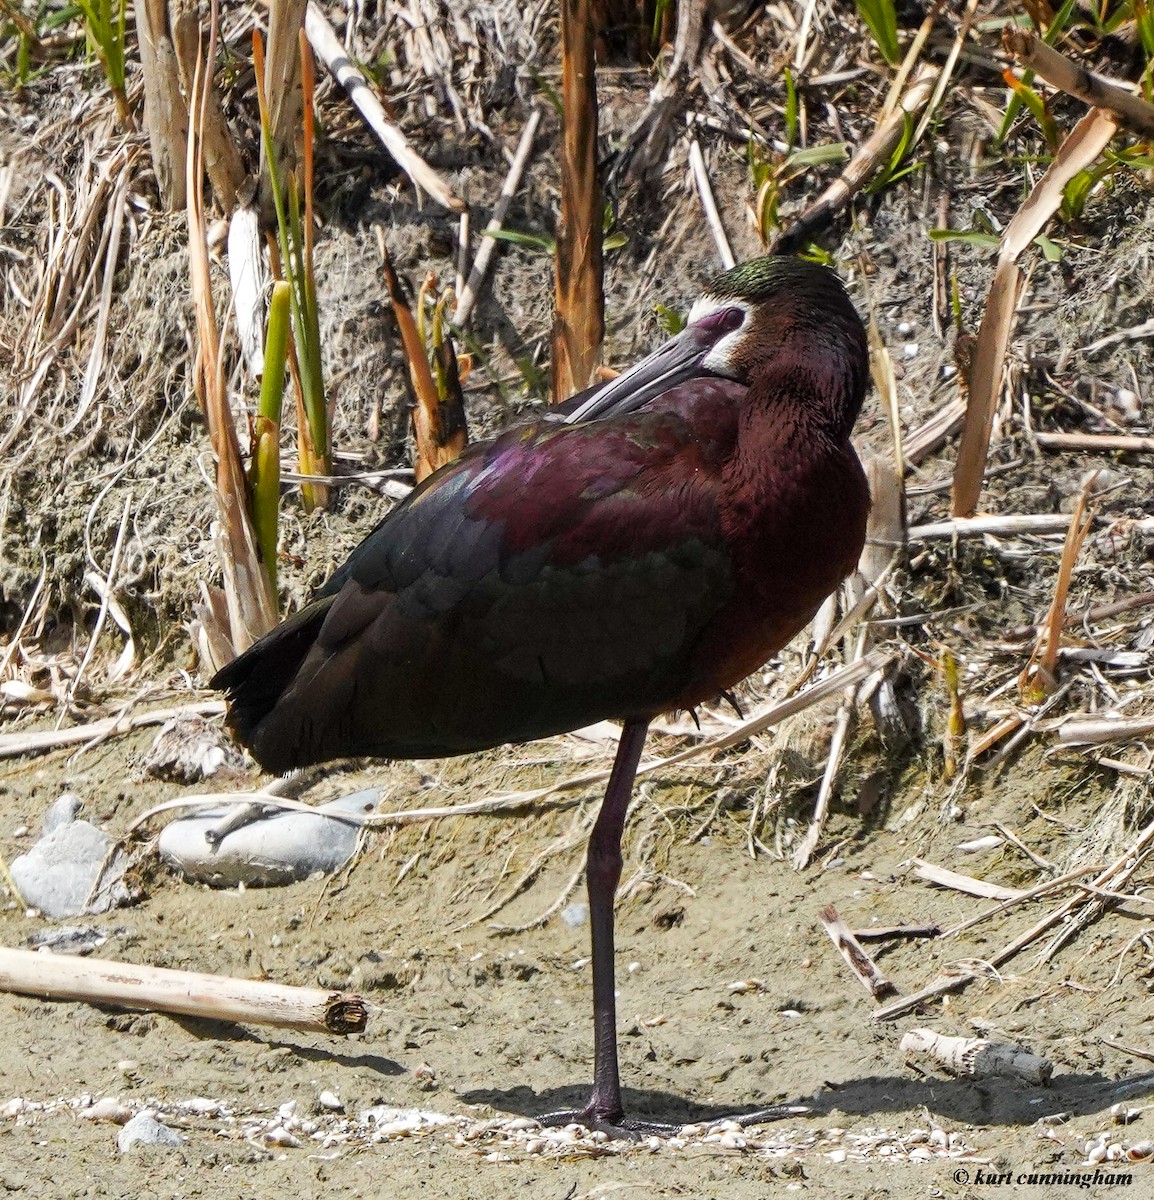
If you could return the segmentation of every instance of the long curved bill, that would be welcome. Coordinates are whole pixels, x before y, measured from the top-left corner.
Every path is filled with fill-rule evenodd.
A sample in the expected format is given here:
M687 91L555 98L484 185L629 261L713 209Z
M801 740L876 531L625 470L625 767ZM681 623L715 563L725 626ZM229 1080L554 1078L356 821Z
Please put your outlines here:
M690 325L645 358L610 381L581 392L566 403L563 418L568 424L631 412L678 384L706 373L700 363L716 342L716 336Z

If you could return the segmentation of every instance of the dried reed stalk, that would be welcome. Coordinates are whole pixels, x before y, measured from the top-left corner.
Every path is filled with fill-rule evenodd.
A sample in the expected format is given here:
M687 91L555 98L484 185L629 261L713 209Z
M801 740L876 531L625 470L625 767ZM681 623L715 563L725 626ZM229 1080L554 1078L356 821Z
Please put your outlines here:
M114 961L0 948L0 990L48 999L71 1000L148 1011L168 1012L210 1020L263 1024L318 1033L343 1035L362 1032L367 1024L368 1009L361 996L195 972L167 969Z
M144 121L148 134L154 173L162 206L171 212L185 207L185 162L187 153L188 107L181 89L177 56L168 23L167 0L134 0L135 13L144 91Z
M1115 452L1146 453L1154 452L1154 437L1133 435L1034 432L1032 436L1039 446L1045 449L1060 450L1075 450L1099 453Z
M876 1000L895 995L898 989L874 963L850 929L844 924L834 905L829 904L820 911L819 918L821 925L855 976Z
M1154 136L1154 105L1134 93L1135 84L1122 84L1088 71L1045 43L1031 31L1008 24L1003 32L1003 47L1026 67L1055 87L1091 106L1108 111L1121 123L1140 136L1148 139Z
M467 440L459 383L454 397L442 399L427 354L426 344L412 310L406 292L391 263L383 230L378 226L377 235L385 279L406 358L416 401L412 416L416 447L415 476L418 483L434 471L459 457Z
M597 166L598 109L595 76L595 29L592 0L561 0L561 37L563 116L560 219L556 242L555 295L552 366L552 402L561 403L588 385L599 357L604 331L602 236L602 198Z
M455 323L462 328L467 324L475 306L492 258L505 217L518 188L527 162L532 151L534 138L541 118L541 110L535 107L530 114L489 222L484 230L477 254L464 286L458 288L458 301L454 316ZM462 260L464 257L466 239L462 239ZM462 223L469 214L463 213ZM468 227L463 226L466 236Z
M279 171L282 190L287 192L286 182L290 173L296 170L301 150L303 104L301 86L299 32L303 29L307 0L270 0L267 46L262 80L268 107L268 133L273 153L272 164L268 161L264 137L261 142L259 209L264 220L271 220L273 211L270 175L273 165Z
M1021 273L1016 260L1040 233L1062 201L1064 187L1075 175L1096 161L1115 132L1118 124L1105 110L1095 109L1085 116L1063 142L1050 166L1002 233L998 261L974 351L966 415L955 468L951 501L951 516L968 517L975 513L982 487L995 410L1002 388L1006 356L1021 284Z
M344 89L373 132L414 184L423 189L438 203L454 212L463 212L466 206L451 190L438 173L421 158L395 123L389 119L381 103L363 74L351 61L343 45L315 0L309 0L305 15L305 31L314 50Z
M227 385L212 293L201 185L204 173L201 136L206 99L204 66L199 62L193 80L186 172L187 221L189 232L190 285L195 309L198 343L193 382L209 427L216 464L216 495L221 525L218 541L229 627L225 634L237 654L276 624L276 600L262 566L251 521L247 485L227 393ZM212 63L216 41L218 12L213 0L207 60Z

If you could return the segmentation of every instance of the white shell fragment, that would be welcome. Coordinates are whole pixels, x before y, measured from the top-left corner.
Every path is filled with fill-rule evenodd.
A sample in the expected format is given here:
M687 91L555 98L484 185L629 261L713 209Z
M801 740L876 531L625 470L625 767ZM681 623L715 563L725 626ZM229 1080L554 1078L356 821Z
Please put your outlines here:
M226 809L214 809L170 823L160 834L158 848L161 859L189 880L219 887L252 886L278 886L308 878L316 873L329 874L341 867L354 854L362 825L361 819L377 808L379 790L370 789L320 805L314 812L284 811L262 817L227 833L213 845L207 838L228 814Z
M1030 1084L1049 1084L1054 1066L1047 1060L1020 1047L1007 1044L991 1043L986 1040L942 1035L930 1029L919 1028L908 1031L902 1038L900 1047L905 1053L924 1053L946 1070L956 1075L1011 1078Z
M180 1134L158 1121L151 1111L143 1110L124 1125L117 1137L117 1145L120 1152L124 1154L138 1145L178 1147L182 1144Z

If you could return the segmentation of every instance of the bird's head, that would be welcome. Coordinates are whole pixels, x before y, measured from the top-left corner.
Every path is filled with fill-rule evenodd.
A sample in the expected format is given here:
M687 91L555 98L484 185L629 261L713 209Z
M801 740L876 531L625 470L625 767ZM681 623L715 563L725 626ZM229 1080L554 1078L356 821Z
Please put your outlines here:
M868 347L864 327L837 274L814 262L782 256L766 256L738 265L716 278L692 307L685 328L642 361L574 404L565 419L578 421L636 409L675 385L703 376L719 376L752 386L768 371L786 372L829 407L839 430L848 434L864 400L868 376Z

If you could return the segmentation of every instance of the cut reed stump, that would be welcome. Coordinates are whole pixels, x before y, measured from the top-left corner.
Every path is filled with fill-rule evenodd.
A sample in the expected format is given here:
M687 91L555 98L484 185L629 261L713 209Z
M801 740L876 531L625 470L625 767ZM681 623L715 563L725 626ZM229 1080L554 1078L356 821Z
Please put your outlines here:
M46 999L73 1000L139 1010L165 1012L221 1021L263 1024L318 1033L342 1035L363 1032L367 1022L367 1007L361 996L197 972L166 969L99 959L79 959L69 956L0 948L0 990Z

